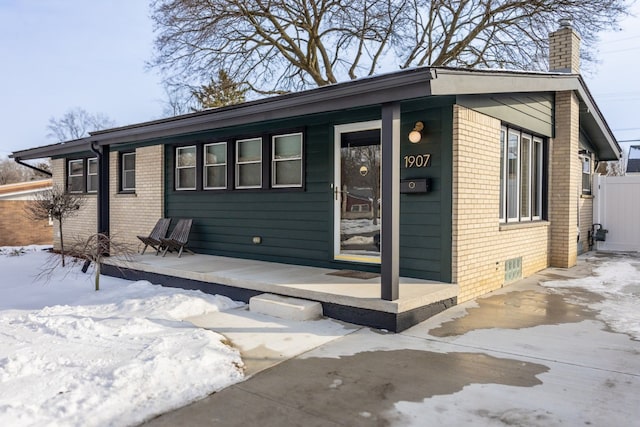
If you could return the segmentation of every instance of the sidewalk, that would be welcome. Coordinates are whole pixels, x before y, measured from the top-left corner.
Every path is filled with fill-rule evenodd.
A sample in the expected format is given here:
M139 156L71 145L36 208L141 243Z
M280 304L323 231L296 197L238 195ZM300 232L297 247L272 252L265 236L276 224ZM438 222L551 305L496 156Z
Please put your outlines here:
M247 366L248 379L193 404L149 421L146 426L247 426L474 425L529 425L533 426L626 425L640 417L637 392L640 388L640 342L602 320L607 301L618 296L589 291L570 279L592 277L593 268L623 259L613 255L591 254L580 258L579 265L571 269L550 269L479 299L456 306L402 333L391 334L328 320L313 322L287 322L242 311L221 313L211 317L194 319L194 323L224 334L241 352ZM628 280L629 294L625 301L640 308L640 284L625 277L619 280ZM625 263L640 272L640 260L629 258ZM550 287L538 285L551 280L555 281ZM615 263L609 270L620 270Z

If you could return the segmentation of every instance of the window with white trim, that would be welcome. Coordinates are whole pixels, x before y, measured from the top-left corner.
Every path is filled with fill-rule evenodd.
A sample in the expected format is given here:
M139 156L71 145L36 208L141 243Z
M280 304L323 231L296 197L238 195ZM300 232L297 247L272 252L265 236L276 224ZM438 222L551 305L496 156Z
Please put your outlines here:
M129 192L135 191L136 185L135 180L136 158L136 152L129 152L127 153L121 153L121 191Z
M543 165L543 140L530 134L513 129L502 127L500 141L501 146L500 183L500 222L517 222L537 220L542 219Z
M591 158L587 155L581 156L582 170L582 194L586 195L590 195L592 190L591 184L592 182L592 177Z
M196 157L197 153L195 144L194 146L176 147L176 181L175 185L177 190L196 190Z
M272 147L272 188L297 187L302 187L302 156L303 142L302 133L293 133L295 134L277 135L273 136Z
M69 160L68 163L67 190L71 193L80 193L84 192L84 159L77 159L75 160Z
M203 172L204 186L203 184L204 189L227 189L227 142L218 142L204 145L204 168Z
M91 158L87 160L87 192L92 193L97 192L98 188L98 158Z
M262 138L252 138L250 139L240 140L236 141L236 183L235 188L239 189L262 188Z

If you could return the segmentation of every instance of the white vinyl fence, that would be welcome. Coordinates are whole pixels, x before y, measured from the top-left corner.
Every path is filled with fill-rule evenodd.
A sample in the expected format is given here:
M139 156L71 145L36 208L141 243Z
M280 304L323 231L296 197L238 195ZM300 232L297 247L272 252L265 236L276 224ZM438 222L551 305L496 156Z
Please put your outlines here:
M594 189L593 222L602 224L603 228L608 230L605 241L596 242L595 249L609 251L640 251L640 176L636 175L628 176L614 176L610 177L602 176L595 176Z

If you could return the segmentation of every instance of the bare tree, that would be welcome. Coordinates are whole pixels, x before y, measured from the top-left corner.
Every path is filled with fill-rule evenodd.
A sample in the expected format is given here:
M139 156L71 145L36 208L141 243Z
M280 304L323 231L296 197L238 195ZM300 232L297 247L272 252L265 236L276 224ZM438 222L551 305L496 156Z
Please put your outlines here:
M100 233L96 233L83 240L79 240L74 243L71 249L71 253L78 258L85 260L85 266L92 262L94 265L94 276L95 290L99 292L100 286L101 265L105 257L117 257L126 261L130 261L135 253L135 251L131 245L119 241L108 234Z
M10 159L6 158L2 158L0 161L0 185L30 181L32 180L48 178L48 176L34 170L21 165ZM50 171L50 167L47 161L43 161L36 164L36 167L45 170Z
M583 56L587 63L593 59L593 47L601 30L615 28L619 19L628 13L629 1L623 0L286 0L153 0L151 4L156 28L155 55L150 65L159 67L166 76L183 81L201 81L207 79L212 69L227 70L231 79L259 93L274 93L324 85L375 74L382 70L428 65L436 66L495 67L535 70L546 69L547 34L556 28L559 18L572 18L585 46Z
M88 136L90 131L105 129L115 126L115 122L104 114L100 113L92 114L81 108L76 107L67 111L61 118L57 119L52 117L49 121L48 128L49 132L46 137L54 138L60 141L74 140Z
M87 237L86 239L78 238L71 243L68 253L74 257L72 264L78 261L85 261L81 271L86 273L90 264L94 263L94 283L96 292L100 290L100 283L101 267L105 257L117 258L125 263L124 265L132 260L133 256L136 252L132 245L115 240L107 234L97 233ZM50 280L54 272L60 267L65 267L64 261L60 262L60 257L51 256L44 264L36 276L36 279L41 279L46 281ZM65 274L70 273L69 269Z
M35 194L33 199L26 204L25 209L27 216L34 220L42 220L53 219L58 221L60 240L61 263L64 268L65 264L65 253L63 233L63 224L65 220L76 215L85 202L85 198L83 194L69 193L62 186L56 185L49 189Z
M163 101L164 105L163 110L163 117L172 117L192 112L197 108L197 101L193 93L194 88L183 82L175 82L169 79L164 82L164 89L166 97Z
M19 182L28 181L30 176L29 169L20 165L11 159L7 158L0 160L0 185L15 183Z

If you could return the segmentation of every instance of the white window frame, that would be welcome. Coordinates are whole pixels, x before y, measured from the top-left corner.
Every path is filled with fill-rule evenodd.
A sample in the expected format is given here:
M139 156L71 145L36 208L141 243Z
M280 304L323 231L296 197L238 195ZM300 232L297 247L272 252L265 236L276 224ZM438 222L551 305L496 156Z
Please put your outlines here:
M180 191L191 190L195 190L197 187L197 145L191 145L187 146L176 147L175 156L175 182L176 190ZM180 175L179 171L183 169L193 169L194 179L194 187L180 187ZM179 166L180 151L187 149L193 149L194 153L196 157L193 166Z
M136 152L128 152L126 153L122 153L121 158L121 191L135 191L136 187L135 188L136 156ZM126 169L126 163L125 158L133 155L134 159L134 165L133 169ZM134 180L134 186L129 186L127 182L126 175L127 177L127 172L133 172Z
M500 171L501 175L500 186L500 200L499 219L500 223L506 223L506 196L505 196L507 176L505 160L505 155L507 135L507 131L506 127L502 127L500 134L500 145L501 149L500 164Z
M543 203L544 143L543 139L526 132L523 132L503 126L501 130L500 142L501 148L500 170L501 174L500 191L500 208L499 223L529 222L542 219ZM516 188L515 194L509 192L509 140L510 136L517 137L517 150L515 154L517 158L515 163L516 171L512 171L517 176L514 184ZM529 184L525 190L527 194L528 212L522 212L522 164L524 160L528 160L528 180ZM528 159L522 159L522 145L524 140L528 140L529 155ZM509 211L515 209L517 216L509 215Z
M272 148L271 152L272 170L272 188L301 188L303 185L303 147L304 145L302 132L276 135L272 135ZM279 162L293 162L297 160L300 164L300 171L299 182L294 184L278 184L276 174L277 170L276 165ZM300 143L299 151L299 155L295 157L280 159L276 158L276 139L286 137L300 135L299 145Z
M507 131L507 137L505 150L506 162L506 166L505 166L507 178L505 185L506 210L505 214L508 223L511 222L520 222L520 142L521 136L520 132L510 129ZM511 200L509 192L509 145L511 136L517 137L516 150L515 154L516 158L515 164L516 170L514 171L515 179L515 204ZM515 216L510 215L510 207L512 207L515 206Z
M98 161L97 157L92 158L88 158L86 164L86 193L96 193L98 189L98 182L96 178L96 188L92 190L90 183L91 182L90 177L95 176L97 179L98 175ZM92 163L95 163L96 170L94 174L90 172L90 167Z
M235 148L235 189L257 189L262 188L263 181L262 176L262 165L263 161L262 144L263 142L261 137L254 138L249 138L236 141ZM240 170L240 166L247 165L251 164L260 164L260 177L259 184L255 185L240 185L241 177ZM260 149L260 156L259 160L255 160L241 161L239 157L240 152L239 147L242 143L250 142L251 141L259 141Z
M71 178L76 178L80 177L80 183L84 183L85 178L84 173L84 159L74 159L72 160L68 160L67 165L67 191L70 193L84 193L84 187L79 190L72 190ZM81 166L79 174L72 174L72 166L71 168L72 163L77 163L79 162Z
M581 195L592 195L592 174L593 176L592 167L592 161L591 157L588 152L586 154L580 155L581 163L581 184L580 182L581 190ZM585 175L588 175L588 184L589 182L588 188L585 188L584 181ZM588 168L588 172L585 174L585 164Z
M531 177L537 177L536 188L537 190L535 196L537 200L535 211L532 204L531 210L532 216L532 220L542 220L543 198L543 189L544 157L544 150L543 139L539 137L533 137L532 154L532 159L533 163L532 168L532 173L535 169L536 174ZM536 154L535 159L533 158L533 154Z
M532 207L531 203L532 199L531 193L533 188L532 183L533 176L532 171L533 164L532 160L533 138L531 134L521 133L520 138L520 163L519 186L519 205L520 221L531 221L532 217ZM523 149L526 145L528 149L528 157L526 160L523 155ZM527 188L523 189L524 185L523 180L525 176L524 170L529 171L526 175L526 180ZM524 209L523 200L526 200L526 210ZM523 190L527 193L523 195Z
M213 190L226 189L227 187L227 141L223 142L219 142L206 144L205 143L203 151L203 188L207 190ZM225 162L221 163L207 163L207 148L211 146L216 146L218 145L223 145L225 152ZM208 186L208 168L214 168L219 168L224 170L224 186Z

